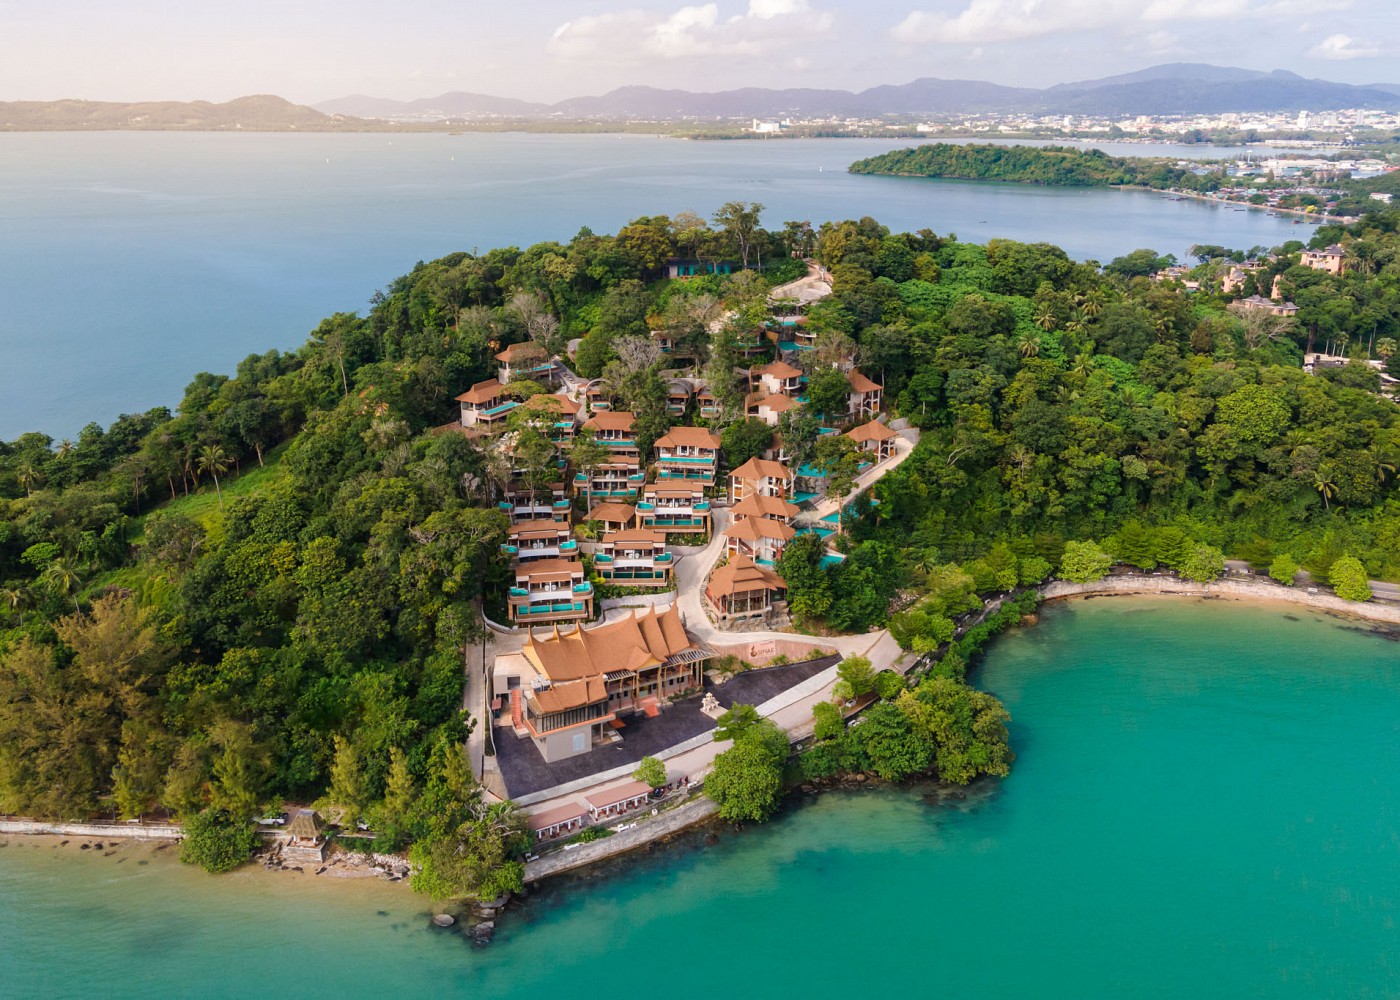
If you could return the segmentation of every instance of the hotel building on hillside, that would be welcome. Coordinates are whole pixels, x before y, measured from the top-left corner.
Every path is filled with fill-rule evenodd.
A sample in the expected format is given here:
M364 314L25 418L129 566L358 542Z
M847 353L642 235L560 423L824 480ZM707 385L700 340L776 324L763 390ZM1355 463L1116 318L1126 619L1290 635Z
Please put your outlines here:
M656 462L658 478L664 480L698 480L713 485L718 468L721 444L719 436L707 429L695 427L673 427L655 442L657 454Z
M594 570L607 584L664 589L671 587L674 556L666 550L665 533L639 528L634 528L605 534L594 557Z
M660 613L655 609L590 629L576 628L566 634L556 627L543 635L532 630L521 652L498 655L494 673L494 691L509 698L510 725L517 737L531 739L547 763L589 752L593 747L618 739L612 721L631 714L658 715L661 705L703 688L704 666L712 654L692 641L682 626L676 605Z
M507 601L511 624L518 625L561 623L591 619L594 614L594 587L587 581L583 564L577 560L565 558L546 558L518 564L513 571L513 585L509 588Z
M730 500L735 503L752 494L777 497L788 500L792 497L794 476L787 466L781 463L752 457L737 469L730 471Z
M508 396L502 384L496 380L488 380L476 384L470 389L455 398L460 404L460 420L463 427L489 430L503 428L505 419L509 412L520 405L519 401Z
M708 535L711 527L711 506L705 495L706 488L709 484L702 480L674 479L648 483L643 488L643 499L636 504L638 526L671 534Z
M513 381L526 380L552 382L555 375L555 366L543 347L531 340L510 345L494 356L498 364L498 381L503 385Z

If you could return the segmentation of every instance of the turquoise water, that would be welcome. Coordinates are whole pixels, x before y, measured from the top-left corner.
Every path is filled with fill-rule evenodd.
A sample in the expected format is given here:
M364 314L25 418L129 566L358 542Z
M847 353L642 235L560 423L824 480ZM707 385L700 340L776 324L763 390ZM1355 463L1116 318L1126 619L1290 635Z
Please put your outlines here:
M254 996L304 983L311 996L428 995L501 998L663 988L667 997L761 996L1134 997L1385 997L1400 994L1400 791L1394 778L1400 752L1400 646L1323 617L1209 602L1114 600L1061 607L995 646L978 679L1007 701L1019 760L1010 779L941 806L915 787L827 796L796 805L772 825L634 859L618 872L555 885L512 913L490 949L472 952L451 933L429 931L417 902L388 886L313 886L306 894L259 872L218 880L156 861L146 867L10 843L0 856L0 993L17 996Z
M687 142L646 136L181 134L180 133L0 133L0 400L0 440L34 429L65 437L87 422L177 401L197 370L229 371L246 353L300 346L320 318L340 310L364 311L373 292L420 261L456 251L569 239L583 226L610 233L636 216L693 210L707 216L729 199L762 201L767 224L873 216L897 230L924 228L980 241L996 236L1057 243L1077 258L1108 259L1142 246L1182 255L1192 243L1272 246L1311 232L1284 219L1155 195L851 176L844 169L853 160L909 144L904 141ZM1128 146L1114 151L1221 157L1229 150Z

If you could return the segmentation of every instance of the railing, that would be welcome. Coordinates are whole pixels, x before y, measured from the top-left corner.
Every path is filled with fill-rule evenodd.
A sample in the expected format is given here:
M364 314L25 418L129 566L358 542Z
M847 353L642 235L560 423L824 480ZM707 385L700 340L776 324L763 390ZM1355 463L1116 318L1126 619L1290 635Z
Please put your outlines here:
M550 614L573 613L582 613L586 611L586 605L581 602L566 602L557 604L532 605L528 607L517 607L513 609L516 617L521 618Z
M584 583L573 585L572 592L577 595L587 595L593 593L593 585L590 583L585 581Z
M595 565L607 565L612 563L613 559L611 555L604 553L600 553L595 555L594 559Z
M662 454L658 460L661 463L671 462L680 463L703 463L713 465L717 463L717 456L713 455L707 456L672 455Z
M494 416L508 411L520 405L518 401L513 400L488 409L477 411L484 416Z
M562 543L558 547L558 552L563 553L571 553L577 551L578 547L578 544L577 540L571 539Z

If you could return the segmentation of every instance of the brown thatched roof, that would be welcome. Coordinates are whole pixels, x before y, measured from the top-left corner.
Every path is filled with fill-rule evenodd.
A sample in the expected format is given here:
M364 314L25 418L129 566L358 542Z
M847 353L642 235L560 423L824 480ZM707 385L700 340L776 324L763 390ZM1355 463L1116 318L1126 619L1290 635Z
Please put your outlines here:
M323 819L316 811L309 809L300 809L293 817L286 828L286 832L289 836L302 839L316 839L322 835L325 824Z

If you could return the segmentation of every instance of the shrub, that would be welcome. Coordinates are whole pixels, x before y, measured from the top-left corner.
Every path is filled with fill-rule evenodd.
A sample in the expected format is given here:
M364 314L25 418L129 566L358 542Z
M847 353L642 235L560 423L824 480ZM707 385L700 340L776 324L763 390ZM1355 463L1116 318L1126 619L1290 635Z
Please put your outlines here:
M824 741L838 738L845 732L845 724L841 712L831 702L820 702L813 706L814 728L814 735L817 740Z
M1111 557L1094 541L1077 542L1071 541L1066 543L1060 566L1059 576L1066 581L1077 583L1091 582L1101 579L1107 574L1112 562Z
M875 676L875 690L882 700L894 700L906 687L906 682L903 676L892 670L883 670Z
M184 825L184 838L180 845L180 861L189 864L198 864L210 873L221 873L229 871L248 861L256 848L257 838L253 823L234 818L228 811L219 809L206 809L187 820Z
M1268 575L1276 581L1287 586L1293 586L1299 569L1298 563L1289 554L1285 553L1276 557L1269 566Z
M1339 597L1349 601L1365 601L1371 599L1372 593L1365 569L1359 560L1349 555L1345 555L1332 562L1329 573L1329 582Z

